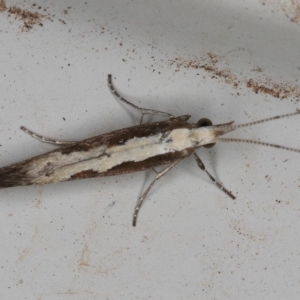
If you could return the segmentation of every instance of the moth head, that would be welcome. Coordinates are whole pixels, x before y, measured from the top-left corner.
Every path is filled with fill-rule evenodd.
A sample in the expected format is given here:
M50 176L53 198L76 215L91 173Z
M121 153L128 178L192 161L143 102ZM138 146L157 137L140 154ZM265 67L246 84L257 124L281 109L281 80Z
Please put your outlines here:
M196 124L197 129L198 128L202 127L213 126L213 125L212 121L206 118L204 118L200 119ZM212 148L216 143L210 143L212 144L207 144L202 147L208 148Z

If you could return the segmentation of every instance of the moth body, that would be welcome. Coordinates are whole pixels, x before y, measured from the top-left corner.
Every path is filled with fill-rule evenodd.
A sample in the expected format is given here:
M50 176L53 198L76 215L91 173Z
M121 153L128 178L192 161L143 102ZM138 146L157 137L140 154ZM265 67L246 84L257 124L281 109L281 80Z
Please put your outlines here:
M119 130L79 142L74 145L67 147L59 148L47 153L32 158L0 169L0 188L12 187L21 185L44 184L67 181L89 177L105 176L121 174L139 171L161 165L167 164L175 160L189 156L196 148L208 144L215 143L218 136L226 131L222 130L217 126L203 127L197 128L192 124L185 121L186 116L183 117L173 118L167 121L157 122L150 124L135 126Z

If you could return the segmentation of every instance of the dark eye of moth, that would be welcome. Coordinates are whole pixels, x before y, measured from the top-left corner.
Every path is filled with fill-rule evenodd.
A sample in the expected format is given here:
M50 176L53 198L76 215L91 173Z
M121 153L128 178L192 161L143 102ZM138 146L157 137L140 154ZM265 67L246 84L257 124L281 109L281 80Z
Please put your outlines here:
M214 124L211 122L212 121L206 118L203 118L199 120L196 124L197 127L204 127L211 126ZM216 144L214 143L210 144L204 145L205 148L211 148Z

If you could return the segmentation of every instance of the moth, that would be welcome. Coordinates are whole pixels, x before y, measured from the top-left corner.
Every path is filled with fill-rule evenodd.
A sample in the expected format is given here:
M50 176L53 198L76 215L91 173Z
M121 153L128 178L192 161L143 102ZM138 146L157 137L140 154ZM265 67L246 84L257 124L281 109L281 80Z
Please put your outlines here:
M291 148L279 145L246 139L225 138L221 136L234 130L282 118L286 118L300 114L300 110L294 112L244 124L235 125L231 122L215 125L208 119L201 119L196 123L189 123L190 114L176 117L166 112L138 107L119 95L112 83L112 76L108 74L108 85L112 93L121 101L142 113L140 125L121 129L80 141L61 141L49 139L39 135L22 126L21 129L33 137L43 142L57 145L61 147L47 153L4 167L0 168L0 188L6 188L18 186L37 185L103 176L107 176L123 174L145 170L151 168L156 172L155 178L139 198L134 209L132 225L136 226L138 213L146 196L155 183L186 157L193 155L199 168L206 173L211 180L230 198L235 199L235 196L211 175L195 151L201 147L212 147L217 141L253 143L293 151L300 153L300 149ZM143 117L148 114L167 117L167 120L148 124L142 124ZM164 165L168 165L164 169L158 172L153 168Z

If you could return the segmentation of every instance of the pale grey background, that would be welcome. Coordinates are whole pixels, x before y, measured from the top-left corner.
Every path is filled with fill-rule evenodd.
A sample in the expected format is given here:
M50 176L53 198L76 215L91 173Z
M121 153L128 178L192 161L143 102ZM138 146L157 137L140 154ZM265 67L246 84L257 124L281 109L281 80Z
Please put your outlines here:
M183 161L154 187L140 213L137 229L131 227L133 209L137 199L154 175L151 171L121 176L41 186L13 188L0 191L0 299L299 299L300 293L300 210L300 154L250 145L219 143L213 150L200 149L198 153L208 167L237 197L235 202L218 190L198 168L192 157ZM54 148L33 139L19 130L21 124L48 137L66 140L78 140L139 123L139 115L121 105L110 93L106 83L107 73L113 73L118 91L138 105L170 112L175 115L190 113L193 121L206 116L216 123L231 121L246 122L299 109L300 42L299 1L236 1L67 1L53 2L40 1L10 1L0 14L0 70L1 85L0 128L0 167L45 152ZM299 117L262 125L230 134L235 137L256 138L300 148ZM46 15L31 30L25 29L23 21L7 10L13 6ZM268 83L270 91L256 93L249 85L250 78L264 86ZM285 87L284 99L275 98L273 93Z

